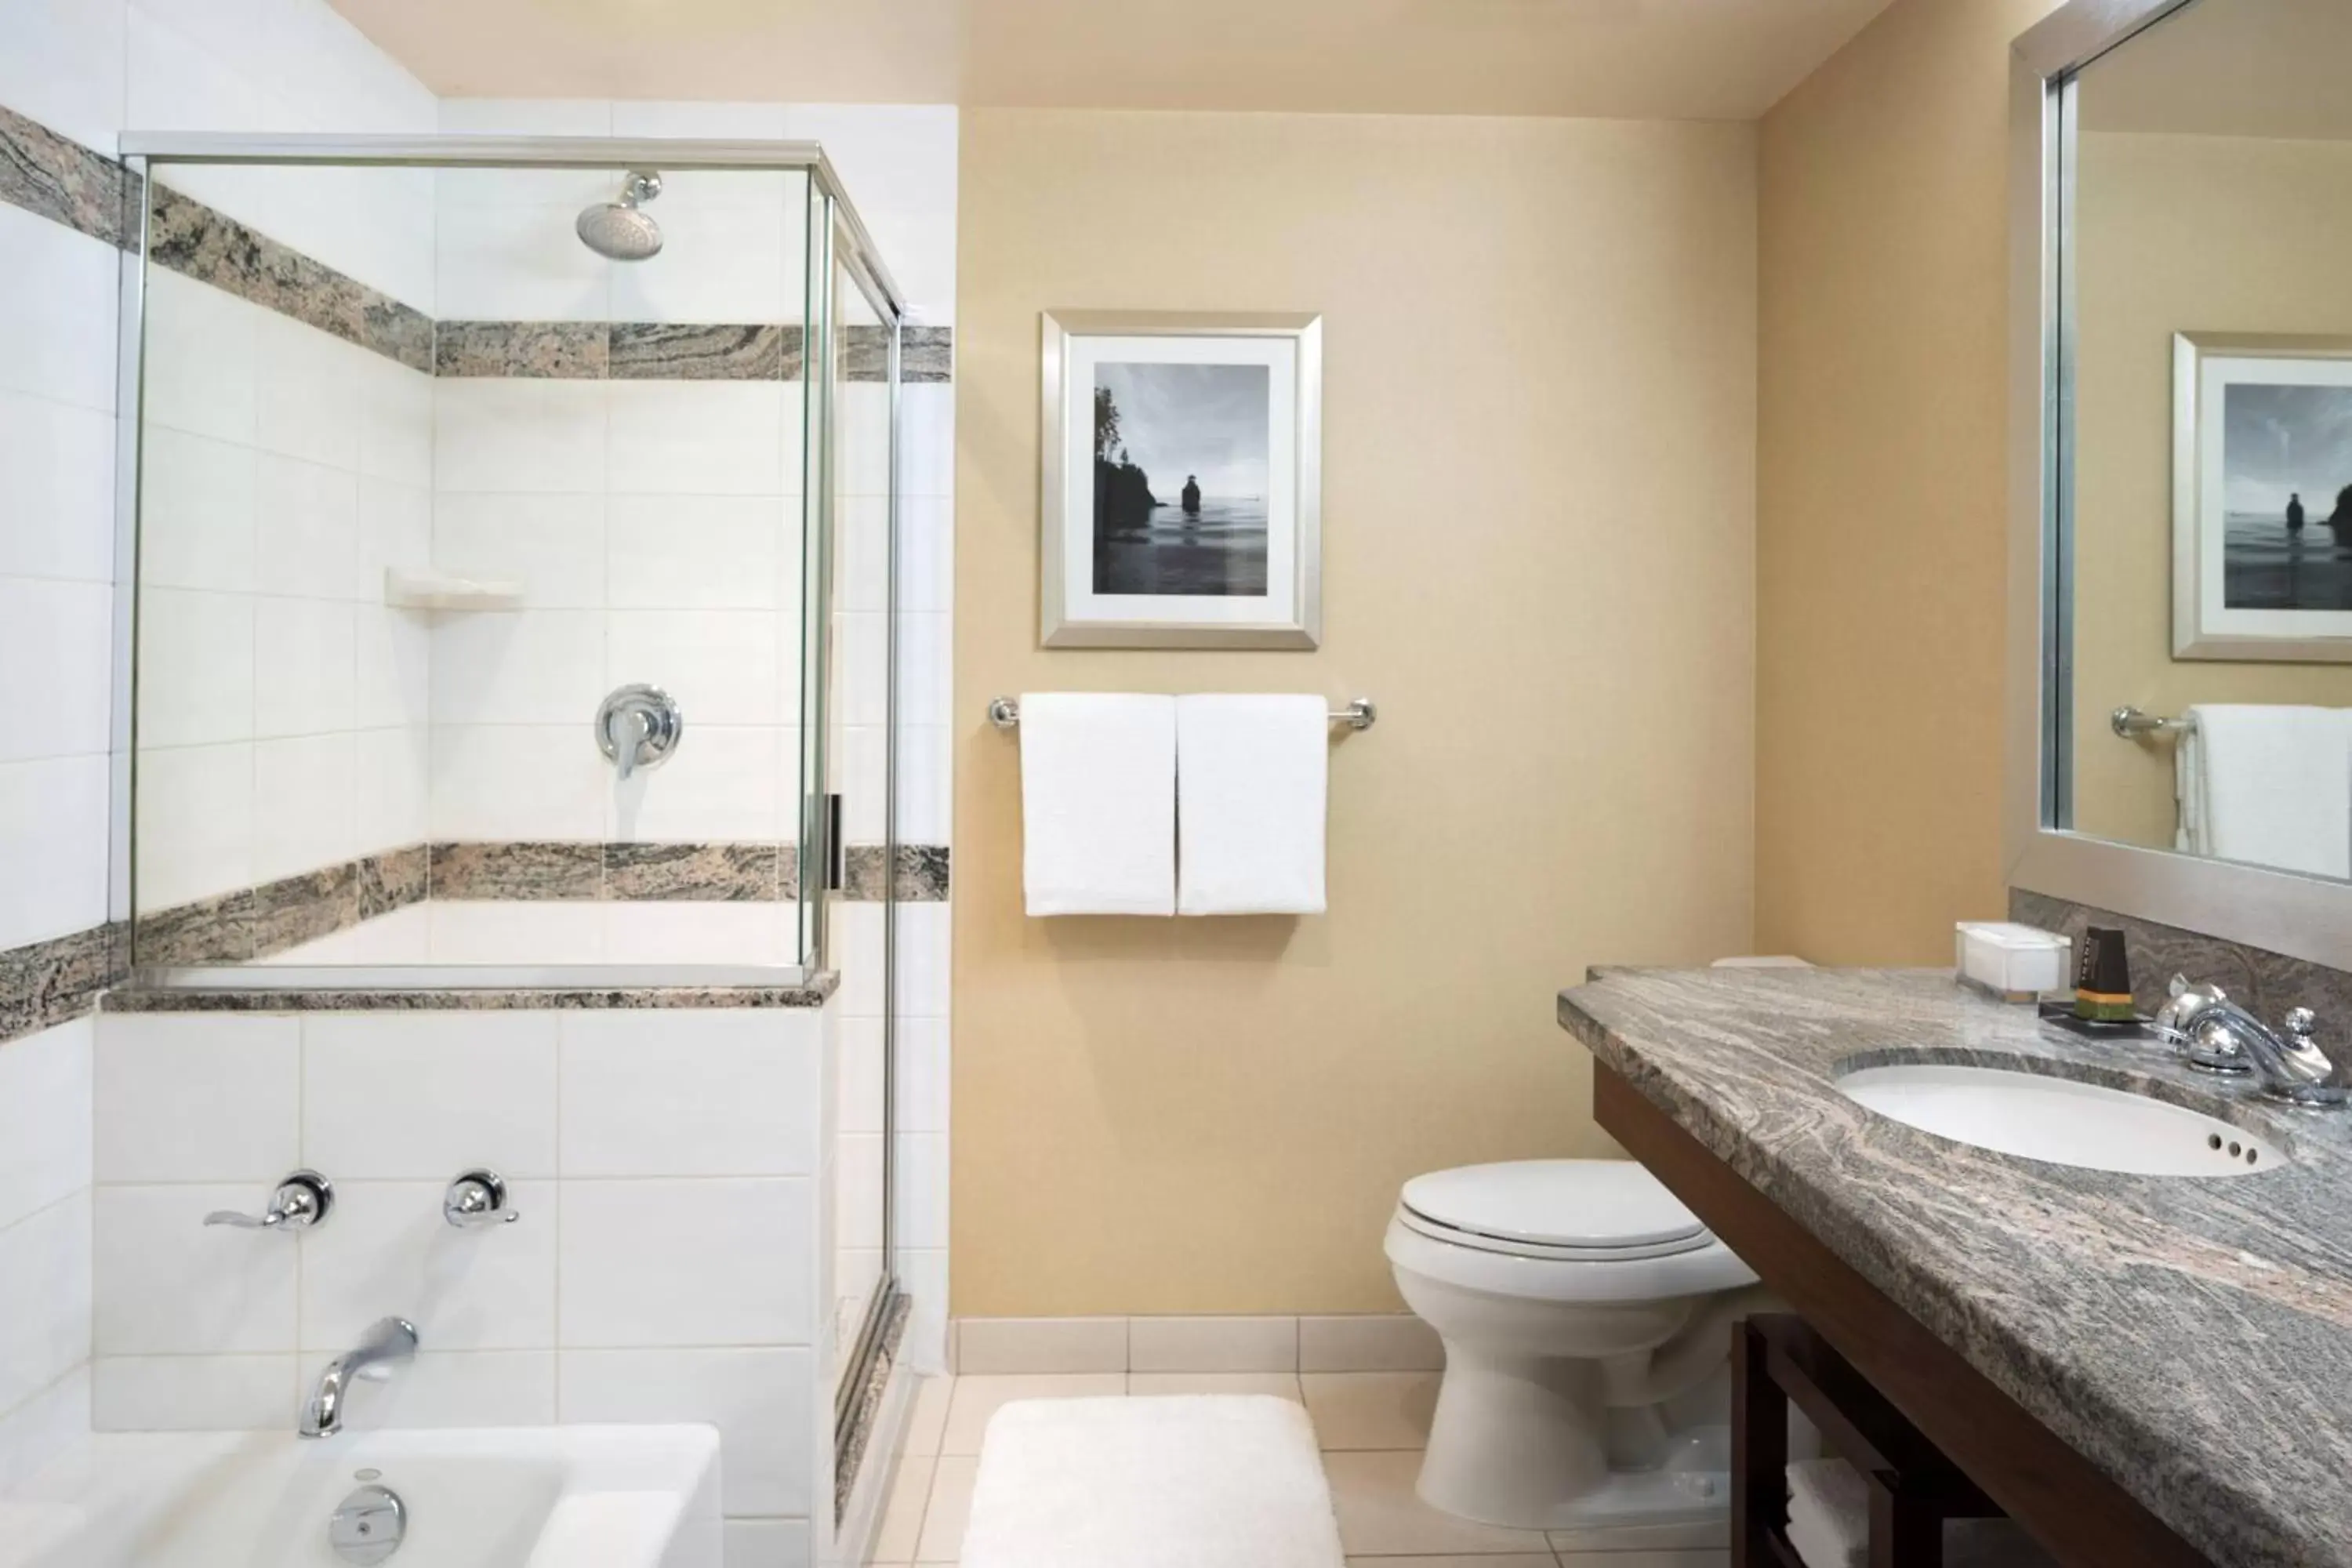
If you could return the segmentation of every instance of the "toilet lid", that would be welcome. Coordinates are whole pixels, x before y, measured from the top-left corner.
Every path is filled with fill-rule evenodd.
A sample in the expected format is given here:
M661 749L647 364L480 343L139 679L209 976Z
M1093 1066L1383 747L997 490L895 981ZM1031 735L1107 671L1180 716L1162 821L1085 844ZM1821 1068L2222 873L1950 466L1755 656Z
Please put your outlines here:
M1552 1160L1486 1164L1424 1174L1406 1183L1401 1197L1405 1208L1417 1216L1448 1229L1508 1242L1592 1251L1674 1247L1706 1238L1703 1224L1643 1167L1627 1160Z

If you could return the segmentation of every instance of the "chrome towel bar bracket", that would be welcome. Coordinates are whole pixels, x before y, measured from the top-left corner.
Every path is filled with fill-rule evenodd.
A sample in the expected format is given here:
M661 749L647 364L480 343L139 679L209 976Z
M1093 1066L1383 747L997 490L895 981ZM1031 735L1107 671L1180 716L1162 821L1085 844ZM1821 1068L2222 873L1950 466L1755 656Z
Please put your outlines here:
M1378 710L1374 700L1365 698L1351 700L1344 709L1328 713L1328 721L1357 731L1369 730L1378 720ZM1000 696L990 700L986 710L989 722L1000 731L1011 731L1017 728L1020 719L1019 702L1013 698Z
M2174 736L2192 731L2195 727L2194 719L2188 717L2172 718L2150 714L2126 704L2116 709L2110 714L2110 727L2115 734L2125 739Z

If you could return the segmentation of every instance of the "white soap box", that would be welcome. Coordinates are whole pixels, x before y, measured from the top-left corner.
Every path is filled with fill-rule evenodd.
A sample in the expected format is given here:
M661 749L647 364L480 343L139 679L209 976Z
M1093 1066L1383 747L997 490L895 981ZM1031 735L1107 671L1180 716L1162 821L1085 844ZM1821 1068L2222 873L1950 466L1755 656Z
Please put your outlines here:
M1956 924L1956 963L1960 981L2008 1003L2033 1003L2044 995L2070 989L2068 972L2073 943L2065 936L2018 923L1966 921Z

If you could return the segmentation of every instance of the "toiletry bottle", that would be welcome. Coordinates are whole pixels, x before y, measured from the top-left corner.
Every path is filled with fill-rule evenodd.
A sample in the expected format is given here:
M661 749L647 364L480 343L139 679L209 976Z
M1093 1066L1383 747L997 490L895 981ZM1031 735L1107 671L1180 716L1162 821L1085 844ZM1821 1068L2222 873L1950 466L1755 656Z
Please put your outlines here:
M2085 931L2079 950L2074 1009L2075 1016L2084 1020L2128 1023L2137 1019L2123 930L2091 926Z

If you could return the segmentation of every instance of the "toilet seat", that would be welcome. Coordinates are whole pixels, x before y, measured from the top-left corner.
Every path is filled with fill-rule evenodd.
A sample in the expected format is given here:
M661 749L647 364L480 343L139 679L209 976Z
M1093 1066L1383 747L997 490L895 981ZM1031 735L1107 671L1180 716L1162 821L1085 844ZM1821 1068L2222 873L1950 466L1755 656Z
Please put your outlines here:
M1509 1163L1429 1173L1407 1182L1387 1234L1384 1251L1395 1265L1444 1283L1492 1295L1556 1302L1625 1302L1710 1293L1752 1285L1757 1277L1642 1166L1625 1161L1566 1160Z

